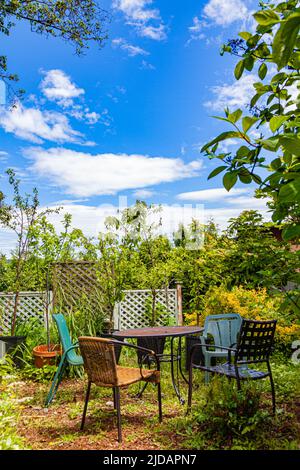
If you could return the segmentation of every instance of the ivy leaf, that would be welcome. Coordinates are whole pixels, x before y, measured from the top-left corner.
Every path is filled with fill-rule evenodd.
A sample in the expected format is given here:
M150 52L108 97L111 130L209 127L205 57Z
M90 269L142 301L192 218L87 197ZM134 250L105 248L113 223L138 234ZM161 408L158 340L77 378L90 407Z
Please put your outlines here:
M238 175L237 174L237 173L232 172L228 172L224 175L223 180L223 184L226 190L228 191L236 184Z
M208 180L216 176L227 168L227 166L223 166L225 165L221 166L220 166L216 168L209 174L208 179Z

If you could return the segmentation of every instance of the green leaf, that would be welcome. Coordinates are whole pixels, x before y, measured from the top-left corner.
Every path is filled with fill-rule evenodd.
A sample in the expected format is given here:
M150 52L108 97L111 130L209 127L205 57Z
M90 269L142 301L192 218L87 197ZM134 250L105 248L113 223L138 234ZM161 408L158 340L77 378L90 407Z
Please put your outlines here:
M262 183L262 180L260 176L256 174L252 174L252 179L255 183L260 184Z
M243 136L244 135L239 132L235 131L229 131L222 133L214 139L208 143L204 145L201 149L201 152L205 152L207 150L215 144L224 140L231 138L242 138Z
M254 65L254 61L255 62L253 57L251 56L249 56L244 59L244 65L246 69L246 70L251 71L252 71Z
M243 130L245 133L256 123L258 119L256 117L246 116L242 119L242 124Z
M252 35L250 34L252 33L246 32L241 32L237 34L243 39L247 41L249 40L249 37L250 39Z
M279 144L279 138L277 137L271 137L271 138L263 140L260 141L260 143L264 149L274 152L277 151Z
M239 120L242 115L242 111L241 109L237 109L237 110L232 113L231 112L228 116L228 120L232 123L236 123Z
M234 71L234 75L237 81L238 80L241 78L241 77L244 71L245 66L244 61L245 60L242 60L237 63L237 64Z
M279 158L277 158L273 160L270 165L271 169L276 171L277 170L281 167L282 163L281 159Z
M300 177L299 179L291 182L282 186L279 192L279 200L282 202L295 202L300 200Z
M259 93L255 94L252 98L250 102L250 107L253 108L256 104L259 99L262 95L264 93Z
M256 21L261 25L266 26L273 25L279 22L280 18L274 11L270 10L262 10L257 12L253 15Z
M258 75L261 80L263 80L265 77L267 73L268 69L265 63L262 63L259 68L258 71Z
M247 169L242 169L238 174L238 176L241 182L245 184L250 184L252 182L252 178L251 175Z
M249 148L243 145L244 146L242 146L237 150L236 155L238 158L242 158L248 156L251 151Z
M223 180L223 184L226 190L228 191L236 184L238 175L236 174L238 173L228 172L224 175Z
M284 228L282 234L284 240L287 241L292 240L296 238L300 237L300 225L294 224L292 225L290 225Z
M273 43L273 60L277 65L279 70L283 67L288 64L289 59L293 51L296 42L300 27L300 12L290 14L287 19L283 21L274 38Z
M227 166L223 166L225 165L221 166L220 166L216 168L209 174L208 179L208 180L216 176L227 168Z
M286 150L294 155L299 156L300 156L300 140L297 136L297 135L290 136L290 137L284 135L279 138L279 142L282 147Z
M280 116L273 116L270 121L269 126L270 124L270 128L273 133L277 131L281 126L284 122L288 120L288 117L286 116L282 116L278 115Z

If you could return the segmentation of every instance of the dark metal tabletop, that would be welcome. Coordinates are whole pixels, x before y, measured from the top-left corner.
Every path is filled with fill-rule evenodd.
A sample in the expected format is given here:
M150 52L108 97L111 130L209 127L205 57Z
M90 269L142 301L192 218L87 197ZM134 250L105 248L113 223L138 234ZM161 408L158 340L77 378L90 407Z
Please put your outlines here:
M170 327L150 327L130 329L114 332L113 336L123 338L137 338L150 337L154 338L177 337L185 336L187 335L200 333L203 331L203 327L197 326L174 326Z

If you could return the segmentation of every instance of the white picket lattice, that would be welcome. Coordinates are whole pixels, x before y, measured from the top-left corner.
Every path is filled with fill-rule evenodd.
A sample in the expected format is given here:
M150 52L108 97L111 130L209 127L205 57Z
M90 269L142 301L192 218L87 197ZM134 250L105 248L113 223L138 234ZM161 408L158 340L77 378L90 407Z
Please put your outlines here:
M124 298L122 302L116 304L114 314L114 328L118 330L122 330L130 328L136 328L150 326L150 321L149 314L146 315L153 298L151 290L126 290L124 293ZM165 311L157 317L156 326L161 326L165 325L168 318L173 317L177 325L178 321L178 307L177 290L175 289L161 290L157 290L155 294L156 307L163 306Z
M21 292L19 295L19 300L17 312L17 318L21 318L25 321L31 318L37 318L42 325L45 321L45 316L47 301L47 292ZM15 293L0 293L0 333L5 334L9 334L14 307ZM50 306L52 294L51 292L49 296Z

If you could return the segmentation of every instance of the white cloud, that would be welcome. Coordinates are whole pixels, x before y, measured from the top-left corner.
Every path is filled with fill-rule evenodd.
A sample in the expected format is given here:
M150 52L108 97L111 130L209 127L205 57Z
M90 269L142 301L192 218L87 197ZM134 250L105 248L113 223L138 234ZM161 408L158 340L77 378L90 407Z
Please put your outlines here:
M77 120L82 121L89 125L93 125L101 121L101 114L91 110L85 103L84 94L85 96L85 91L83 88L79 88L63 70L56 69L45 71L41 71L44 77L40 84L40 88L43 94L48 100L56 103L64 109L65 114ZM81 99L79 103L75 101Z
M141 70L156 70L156 67L152 64L144 60L143 59L140 67Z
M248 9L243 1L239 0L210 0L205 6L203 10L204 16L218 25L222 26L226 26L238 20L243 20L249 15Z
M0 117L0 124L7 133L12 133L18 137L35 143L41 143L45 140L59 142L57 143L72 142L80 142L81 133L72 129L67 118L61 113L49 111L42 111L36 108L26 108L20 102L12 109L7 109Z
M160 41L166 38L166 28L161 18L160 12L158 8L152 8L153 0L113 0L113 7L124 14L127 24L134 26L140 36Z
M162 23L158 26L148 25L144 25L144 26L140 28L140 34L142 37L146 37L155 40L160 41L166 38L165 26Z
M216 36L215 33L212 37L207 37L204 31L208 31L212 28L216 27L224 29L231 25L233 23L237 21L243 24L242 29L246 28L252 30L254 29L254 20L252 14L253 13L246 5L250 0L209 0L204 7L200 15L193 18L193 24L188 28L190 35L190 37L187 44L194 40L206 39L206 44L220 43L224 42L223 34Z
M69 194L81 197L86 197L104 194L115 194L119 191L130 189L137 189L161 183L170 182L197 175L202 163L194 161L186 164L180 158L151 157L143 155L111 154L112 153L93 155L88 153L78 152L62 148L43 149L39 148L32 148L24 151L26 156L34 160L30 169L39 176L47 178L52 184L62 188Z
M223 111L227 107L231 110L235 108L242 108L249 104L254 93L253 83L257 82L257 77L253 74L248 74L243 76L237 81L231 84L226 84L210 87L216 99L205 102L204 105L209 108L216 111Z
M221 188L215 188L203 190L187 192L178 194L177 197L179 200L190 201L200 201L204 202L221 201L225 198L232 198L232 196L238 196L244 194L248 194L250 189L242 188L238 189L234 188L229 192L224 188L220 187Z
M202 31L205 26L206 25L204 21L202 21L199 17L195 16L193 19L193 25L188 28L190 33L190 38L188 42L189 43L193 40L197 40L204 39L205 37L205 35Z
M8 152L4 151L0 151L0 161L4 162L7 161L8 157Z
M114 47L118 47L123 50L127 52L129 56L134 57L138 55L149 55L149 52L148 52L140 47L129 44L125 39L121 38L117 38L112 40L112 44Z
M146 199L152 197L155 193L156 192L149 190L141 189L133 192L133 196L137 198L138 199L142 199L140 200Z
M41 90L42 92L48 100L57 102L64 107L73 106L73 99L85 94L84 89L78 87L72 82L70 77L63 71L58 69L53 69L48 71L43 71L44 77L40 85Z

